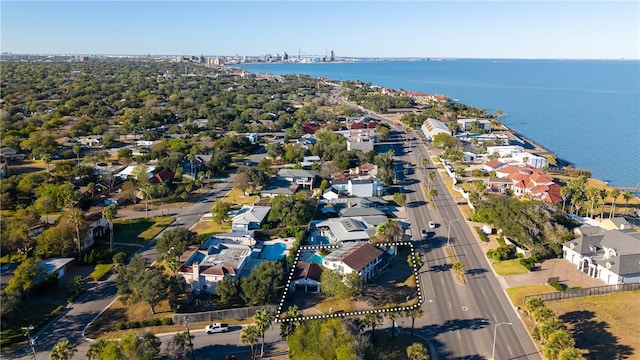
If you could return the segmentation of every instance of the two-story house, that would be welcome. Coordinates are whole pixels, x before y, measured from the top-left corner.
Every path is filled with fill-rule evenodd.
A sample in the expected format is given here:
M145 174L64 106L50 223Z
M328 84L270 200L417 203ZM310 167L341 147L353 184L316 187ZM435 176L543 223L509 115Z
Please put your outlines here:
M352 273L358 273L362 278L364 282L368 281L374 276L375 272L382 269L385 265L385 260L388 254L374 245L368 242L358 242L354 243L348 243L342 244L340 248L332 252L323 258L322 265L326 268L332 270L337 270L344 275Z

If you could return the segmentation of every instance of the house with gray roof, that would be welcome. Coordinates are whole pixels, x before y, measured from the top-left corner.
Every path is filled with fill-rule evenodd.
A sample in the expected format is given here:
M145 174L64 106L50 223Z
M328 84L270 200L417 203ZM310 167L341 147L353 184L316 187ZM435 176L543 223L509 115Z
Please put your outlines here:
M640 233L630 230L605 230L597 233L587 232L594 235L582 235L575 239L563 243L563 258L577 266L577 268L592 277L600 279L610 285L625 283L640 283Z
M229 243L223 241L212 237L194 252L189 257L187 261L179 268L178 273L184 277L189 287L196 291L204 291L212 294L216 294L216 283L227 277L234 280L238 278L240 273L247 262L252 252L251 246Z
M263 186L260 191L260 197L269 197L271 198L279 195L290 196L294 194L299 190L300 186L299 184L295 184L290 182L285 179L281 179L277 177L271 177Z
M255 229L259 229L261 225L265 220L271 208L270 206L249 206L245 205L235 215L232 220L232 231L246 231Z
M313 185L318 174L317 172L312 170L296 169L281 169L277 174L277 178L288 181L291 183L300 185L304 188L313 189Z

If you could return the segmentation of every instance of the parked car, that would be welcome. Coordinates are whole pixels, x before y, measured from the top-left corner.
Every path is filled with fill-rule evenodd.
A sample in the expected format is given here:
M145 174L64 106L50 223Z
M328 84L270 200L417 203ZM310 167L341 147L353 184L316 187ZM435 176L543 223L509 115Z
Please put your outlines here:
M435 222L431 221L429 221L428 224L430 229L435 229L436 227L436 226Z
M227 324L223 323L213 323L211 324L206 326L204 331L208 334L210 334L229 331L228 326Z
M426 229L421 229L420 234L421 232L422 239L425 240L427 239L429 234L428 233Z

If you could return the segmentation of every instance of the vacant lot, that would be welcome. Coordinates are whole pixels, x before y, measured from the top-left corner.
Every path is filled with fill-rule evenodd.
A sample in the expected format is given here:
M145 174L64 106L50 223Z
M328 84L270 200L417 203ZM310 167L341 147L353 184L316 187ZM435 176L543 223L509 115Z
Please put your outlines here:
M495 271L498 275L505 276L513 275L522 274L528 273L528 271L525 267L520 264L520 259L514 259L510 260L500 261L493 263L493 267Z
M513 305L518 306L522 308L524 307L524 297L530 295L534 295L538 294L555 292L556 290L552 287L546 284L538 284L536 285L530 285L526 286L514 287L506 289L506 291L511 300Z
M556 301L547 302L548 307L567 325L576 342L576 348L587 351L586 359L640 359L640 328L638 324L640 317L640 291L634 291Z

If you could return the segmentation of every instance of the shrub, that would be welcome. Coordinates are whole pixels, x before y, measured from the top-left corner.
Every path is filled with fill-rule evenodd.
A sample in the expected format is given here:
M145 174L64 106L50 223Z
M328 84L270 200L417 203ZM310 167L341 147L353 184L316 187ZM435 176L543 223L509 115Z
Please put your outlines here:
M126 324L122 322L120 322L116 323L116 327L115 325L116 330L125 330L126 328Z
M161 324L164 325L173 325L173 321L171 317L169 317L161 319Z
M158 318L153 318L147 321L147 326L156 326L161 325L161 320Z
M534 269L537 262L537 261L536 257L532 256L531 257L525 258L523 258L519 260L520 264L528 270L530 271Z
M564 291L566 287L564 284L560 284L560 283L556 281L552 281L548 284L558 291Z
M486 242L490 241L489 240L487 236L484 232L480 227L474 227L474 228L476 232L479 236L482 241Z

